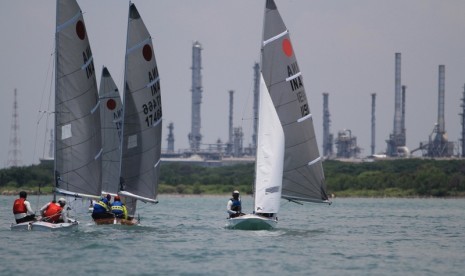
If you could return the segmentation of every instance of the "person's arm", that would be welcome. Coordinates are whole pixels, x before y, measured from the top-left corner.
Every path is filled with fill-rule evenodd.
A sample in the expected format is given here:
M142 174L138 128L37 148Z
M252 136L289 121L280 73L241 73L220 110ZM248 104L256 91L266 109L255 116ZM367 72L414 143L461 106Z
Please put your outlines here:
M127 219L128 218L128 214L127 209L125 205L122 205L123 209L123 215L124 219Z
M43 214L48 207L50 203L50 202L46 204L38 211L40 211L40 215L41 213L43 216Z
M67 206L65 205L61 211L61 217L62 219L65 223L68 222L67 213Z
M230 199L227 204L227 213L232 214L236 214L236 211L231 210L232 205L232 201Z
M29 201L24 201L25 207L26 205L27 213L28 214L30 215L35 213L34 212L32 209Z

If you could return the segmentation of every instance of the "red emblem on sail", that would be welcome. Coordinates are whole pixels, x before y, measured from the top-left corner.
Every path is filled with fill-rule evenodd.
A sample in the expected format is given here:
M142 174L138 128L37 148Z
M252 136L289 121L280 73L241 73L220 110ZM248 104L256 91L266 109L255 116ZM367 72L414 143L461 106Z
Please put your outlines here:
M86 35L86 31L84 23L80 20L76 23L76 32L78 36L81 40L84 40Z
M146 44L143 48L142 55L143 53L144 58L146 61L150 61L152 58L152 49L150 45L148 44Z
M293 55L293 51L291 43L289 39L284 39L282 43L282 47L283 51L284 52L286 56L291 57Z
M116 108L116 104L115 100L111 99L109 99L106 103L107 108L110 110L114 110Z

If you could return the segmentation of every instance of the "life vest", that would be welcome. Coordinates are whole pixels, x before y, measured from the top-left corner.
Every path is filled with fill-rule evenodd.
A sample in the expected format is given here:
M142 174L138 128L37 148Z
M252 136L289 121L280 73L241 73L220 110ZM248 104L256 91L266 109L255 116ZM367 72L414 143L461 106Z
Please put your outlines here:
M61 212L63 209L62 207L53 202L50 202L49 206L47 208L44 213L45 219L50 222L55 223L57 222L61 214Z
M27 213L27 208L25 204L24 203L26 199L24 198L19 198L15 200L13 207L13 212L14 214Z
M105 201L101 200L100 200L94 204L93 213L101 213L110 212L110 211L109 207Z
M111 206L112 213L116 214L114 215L119 215L124 213L123 204L122 202L118 201L114 201L112 207Z
M231 209L232 211L241 212L241 202L238 198L237 200L233 198L229 199L232 201Z

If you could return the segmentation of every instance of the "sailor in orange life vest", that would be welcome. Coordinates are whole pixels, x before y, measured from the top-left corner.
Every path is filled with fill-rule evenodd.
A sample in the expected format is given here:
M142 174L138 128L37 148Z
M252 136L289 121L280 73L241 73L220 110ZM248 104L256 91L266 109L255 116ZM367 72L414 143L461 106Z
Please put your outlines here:
M60 223L67 222L67 218L66 213L64 206L66 205L66 201L64 198L60 198L57 202L53 201L46 204L40 209L40 211L42 215L42 221L44 221L52 223Z
M111 213L111 205L110 201L111 199L111 195L107 193L106 197L102 197L99 201L95 203L93 207L92 218L95 219L113 218L115 217L113 213Z
M239 191L235 190L232 194L233 197L228 201L227 206L227 211L229 215L230 218L239 217L237 216L245 215L240 211L242 211L241 206L241 201L239 195Z
M30 202L26 200L27 196L27 194L24 190L19 193L19 198L14 201L13 209L13 213L15 217L16 223L19 223L31 221L36 221L34 212L31 208Z

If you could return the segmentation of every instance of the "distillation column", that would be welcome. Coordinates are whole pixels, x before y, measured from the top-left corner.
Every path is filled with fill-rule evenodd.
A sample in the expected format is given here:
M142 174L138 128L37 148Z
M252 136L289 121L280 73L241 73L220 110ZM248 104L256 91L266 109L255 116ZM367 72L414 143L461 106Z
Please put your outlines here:
M371 155L374 155L375 153L375 113L376 93L372 93L371 95L372 99L371 112Z
M232 154L233 150L234 140L233 119L233 108L234 92L235 91L231 90L229 92L229 128L228 139L227 152L228 154Z
M259 101L260 79L259 64L257 63L256 62L253 68L254 70L254 88L253 93L254 97L253 104L253 127L252 144L252 148L253 150L252 154L255 155L257 144L258 123Z
M461 118L462 131L461 136L461 151L462 149L461 157L464 158L465 158L465 84L463 93L461 106L462 108L462 113L458 114L462 117Z
M173 132L174 126L172 122L168 125L169 132L167 140L168 144L167 153L174 153L174 136Z
M191 152L198 152L200 149L200 147L202 136L200 133L201 123L201 119L200 112L202 97L201 70L201 50L203 49L200 43L197 41L193 43L192 52L192 90L191 88L192 96L192 103L191 126L191 131L188 136Z
M330 121L329 102L328 97L329 99L329 94L327 93L323 93L323 156L327 157L332 155L333 153L333 144L332 140L333 136L330 133Z

